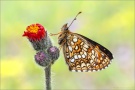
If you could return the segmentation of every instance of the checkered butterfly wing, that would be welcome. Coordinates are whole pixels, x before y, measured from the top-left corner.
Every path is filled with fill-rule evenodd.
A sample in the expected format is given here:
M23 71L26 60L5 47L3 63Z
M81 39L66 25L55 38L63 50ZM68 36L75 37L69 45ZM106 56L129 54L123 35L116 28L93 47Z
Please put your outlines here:
M111 59L113 59L112 53L107 49L99 44L93 41L86 37L79 34L73 33L71 33L67 35L66 42L63 46L63 50L65 59L67 64L68 64L70 72L71 71L81 72L85 72L98 71L104 69L111 63Z

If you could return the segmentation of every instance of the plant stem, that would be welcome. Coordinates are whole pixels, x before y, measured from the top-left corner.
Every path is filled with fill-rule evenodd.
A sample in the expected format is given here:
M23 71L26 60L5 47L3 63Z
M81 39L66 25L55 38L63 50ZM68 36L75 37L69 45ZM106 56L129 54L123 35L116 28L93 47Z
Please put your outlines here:
M46 84L46 90L51 90L51 65L50 65L44 69L45 71L45 76L46 82L45 80Z

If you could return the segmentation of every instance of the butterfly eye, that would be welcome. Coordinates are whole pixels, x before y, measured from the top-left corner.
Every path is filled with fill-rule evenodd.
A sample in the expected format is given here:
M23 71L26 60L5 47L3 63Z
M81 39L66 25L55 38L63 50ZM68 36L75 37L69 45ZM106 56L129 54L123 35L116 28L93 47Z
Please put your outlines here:
M61 29L61 31L68 30L67 23L63 25Z
M64 30L68 30L68 27L67 27L65 28L64 29Z

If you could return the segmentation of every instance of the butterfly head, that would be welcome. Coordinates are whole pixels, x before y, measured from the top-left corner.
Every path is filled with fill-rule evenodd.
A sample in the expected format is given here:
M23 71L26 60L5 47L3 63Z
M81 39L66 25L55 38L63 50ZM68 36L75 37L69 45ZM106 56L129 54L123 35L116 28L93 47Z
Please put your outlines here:
M58 44L60 45L64 45L62 44L66 43L66 39L69 34L70 33L69 28L76 19L76 17L82 12L79 12L72 21L68 27L67 24L69 23L64 24L61 29L61 32L58 38Z
M67 23L63 25L61 29L61 31L69 30L68 29Z
M61 33L58 38L58 44L60 45L65 42L67 35L68 31L69 32L68 28L67 23L63 25L61 29Z
M61 31L67 31L72 24L76 19L76 17L82 12L79 12L72 21L68 27L67 24L69 23L64 24L62 28L61 27Z

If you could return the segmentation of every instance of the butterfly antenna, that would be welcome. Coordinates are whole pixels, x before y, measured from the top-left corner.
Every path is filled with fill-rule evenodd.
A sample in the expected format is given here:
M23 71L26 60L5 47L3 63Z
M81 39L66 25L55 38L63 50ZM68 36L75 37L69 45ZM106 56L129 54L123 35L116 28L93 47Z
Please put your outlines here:
M78 13L75 17L70 24L68 28L69 28L76 19L77 16L83 12L78 12Z

